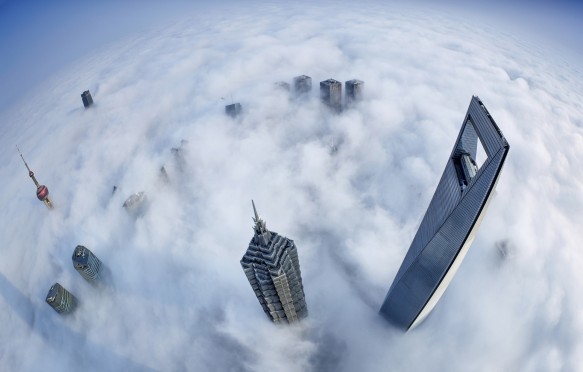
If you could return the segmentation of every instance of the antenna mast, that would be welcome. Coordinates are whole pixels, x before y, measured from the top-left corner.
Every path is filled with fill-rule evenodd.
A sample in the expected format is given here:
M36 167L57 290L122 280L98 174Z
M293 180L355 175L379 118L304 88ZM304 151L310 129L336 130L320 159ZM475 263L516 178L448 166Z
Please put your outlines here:
M47 186L39 184L30 168L24 158L22 154L17 145L16 146L17 150L24 163L26 167L29 172L29 176L35 184L37 188L37 198L45 204L49 210L53 208L52 202L48 196L49 192Z

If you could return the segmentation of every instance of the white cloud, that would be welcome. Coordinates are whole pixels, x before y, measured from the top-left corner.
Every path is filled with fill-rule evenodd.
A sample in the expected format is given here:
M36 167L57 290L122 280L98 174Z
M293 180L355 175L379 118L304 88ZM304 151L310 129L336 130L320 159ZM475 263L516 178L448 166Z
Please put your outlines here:
M578 164L583 150L581 76L510 38L446 16L381 7L336 9L333 17L325 7L271 6L262 13L237 10L231 14L183 22L108 49L75 64L37 91L30 101L2 115L1 179L3 258L0 264L1 367L11 370L34 370L44 365L61 371L92 370L272 370L277 371L368 370L576 370L583 360L582 273L583 256L578 246L583 209L583 169ZM472 94L480 96L507 137L511 150L494 199L472 249L444 297L423 325L406 335L390 327L376 313L417 228L451 150ZM292 327L274 327L264 316L238 263L251 237L251 197L271 229L294 240L298 247L310 318ZM343 81L357 77L365 81L365 99L357 108L335 115L322 108L317 100L318 82L331 77ZM88 286L71 266L70 257L77 243L90 247L112 272L113 285L101 289ZM47 290L56 280L78 297L82 305L72 317L60 317L43 302ZM311 75L314 87L310 101L296 102L273 88L273 83L301 74ZM18 143L38 179L49 187L56 209L49 213L34 197L34 189L12 145ZM133 219L120 207L127 196L144 189L150 204L145 216ZM240 100L246 113L234 121L224 115L224 104ZM181 172L170 150L184 140L185 170ZM91 88L96 106L84 111L78 94ZM513 254L500 261L496 243L507 239ZM167 186L158 179L163 164L172 182Z

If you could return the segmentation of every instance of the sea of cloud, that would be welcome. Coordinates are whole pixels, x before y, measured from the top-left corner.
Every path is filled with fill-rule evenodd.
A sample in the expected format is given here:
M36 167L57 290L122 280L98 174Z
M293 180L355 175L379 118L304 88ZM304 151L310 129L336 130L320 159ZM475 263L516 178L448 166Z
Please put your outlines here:
M77 62L45 84L21 104L1 114L0 275L0 369L18 371L54 370L59 371L388 371L560 371L579 370L583 364L583 252L579 247L583 217L583 78L574 68L546 55L544 50L480 23L420 9L403 10L391 5L338 8L272 5L191 19L126 40ZM458 274L436 308L421 326L406 334L388 325L377 312L427 207L453 145L472 95L480 96L512 147L483 225ZM309 313L305 322L285 327L273 325L264 315L238 263L252 235L252 198L270 229L294 240L298 249ZM318 82L329 78L365 80L365 99L357 106L336 115L318 101ZM77 243L89 247L111 271L112 284L92 288L73 269L70 258ZM57 281L79 298L80 306L72 316L60 317L43 301L50 286ZM273 85L301 74L311 75L315 87L307 100L294 100ZM13 145L18 144L39 180L48 186L56 209L49 211L34 197L35 190ZM128 195L145 190L149 204L145 215L132 218L121 206ZM234 120L224 114L224 105L240 101L245 114ZM88 88L96 104L85 111L79 95ZM160 167L165 166L170 182L161 180ZM181 146L181 159L170 151Z

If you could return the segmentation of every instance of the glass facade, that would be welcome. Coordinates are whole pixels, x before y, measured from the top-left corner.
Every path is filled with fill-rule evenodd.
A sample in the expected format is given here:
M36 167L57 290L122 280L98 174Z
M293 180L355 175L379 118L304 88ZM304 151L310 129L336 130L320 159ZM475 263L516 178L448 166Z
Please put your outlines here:
M255 210L255 218L254 235L245 254L240 262L247 278L266 315L275 323L292 323L307 316L307 310L300 269L297 249L293 241L267 229L264 221L260 219Z
M84 91L81 95L84 107L86 108L90 107L93 103L93 99L88 89L87 91Z
M74 267L84 279L93 284L99 280L101 271L102 265L101 261L87 248L83 246L79 245L75 248L72 257L72 261Z
M320 82L320 96L323 103L332 108L340 108L342 104L342 85L340 82L333 79L330 79Z
M364 87L364 82L358 79L354 79L345 82L346 99L346 103L349 104L357 102L362 100Z
M380 314L398 327L408 329L422 321L436 304L461 263L482 219L509 150L509 145L498 127L478 97L473 97L465 119L452 152L428 209L380 309ZM475 161L479 140L488 157L478 169Z
M58 313L62 314L71 313L75 309L77 305L77 301L75 297L68 291L58 283L55 283L49 290L46 297L46 302Z

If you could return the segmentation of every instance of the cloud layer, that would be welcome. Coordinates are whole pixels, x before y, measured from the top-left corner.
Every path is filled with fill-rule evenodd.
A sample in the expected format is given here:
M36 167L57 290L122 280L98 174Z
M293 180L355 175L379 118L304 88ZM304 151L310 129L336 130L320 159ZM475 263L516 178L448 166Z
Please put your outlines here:
M489 370L547 371L576 370L583 364L582 254L578 244L583 216L583 168L578 164L583 151L582 78L578 73L513 38L449 16L381 7L336 10L270 5L257 12L236 10L232 14L192 19L121 43L74 65L39 89L29 102L2 114L1 178L3 182L0 236L3 242L0 275L1 367L8 370L38 370L39 365L62 371L93 370L373 371L398 370L484 371ZM406 336L386 323L376 313L409 245L436 186L473 93L480 96L512 146L493 201L476 240L451 286L426 322ZM251 237L252 197L270 229L294 240L298 248L310 318L292 327L276 327L266 319L238 263ZM318 103L318 82L329 78L345 81L356 77L365 81L365 99L358 107L334 115ZM74 270L69 259L77 243L89 247L111 271L113 285L91 288ZM80 299L80 309L70 317L60 317L44 303L44 295L56 280ZM18 143L38 179L49 187L56 210L48 212L34 197L34 188L12 145ZM273 84L301 74L312 76L315 88L307 101L295 101ZM127 196L143 189L149 197L148 213L134 220L120 207ZM224 105L234 101L243 104L244 116L234 120L224 115ZM78 94L90 88L96 105L84 111ZM182 141L183 165L170 151ZM164 166L171 181L167 185L159 178L159 167Z

